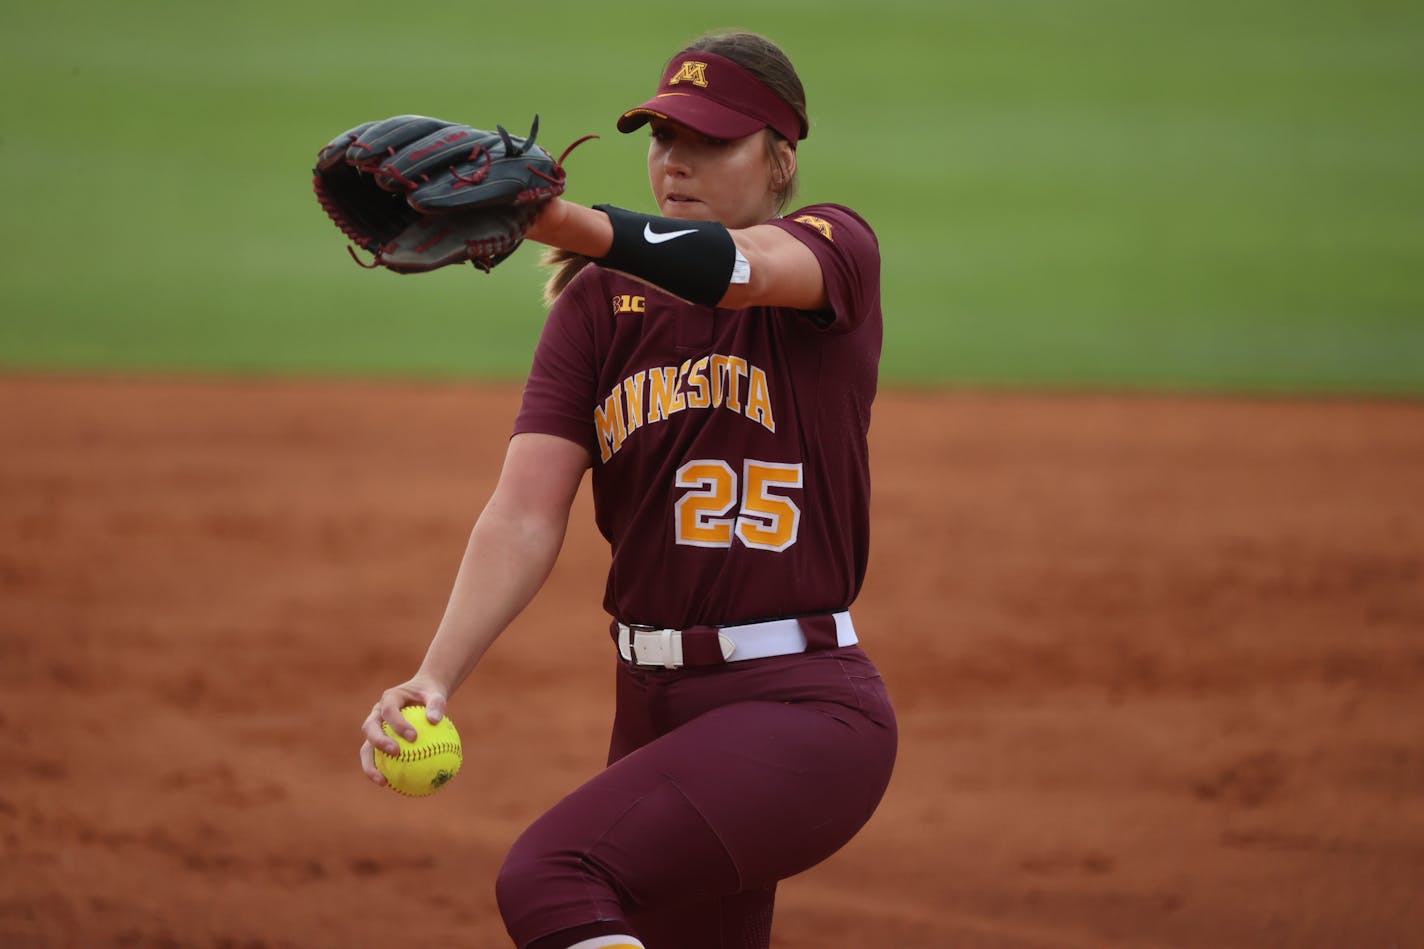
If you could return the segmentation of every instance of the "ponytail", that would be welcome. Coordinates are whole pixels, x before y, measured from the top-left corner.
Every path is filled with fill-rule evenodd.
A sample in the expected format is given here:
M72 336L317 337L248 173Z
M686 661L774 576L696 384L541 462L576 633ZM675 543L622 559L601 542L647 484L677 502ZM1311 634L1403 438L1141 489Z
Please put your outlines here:
M551 307L563 291L582 270L592 262L591 258L562 249L550 247L544 251L541 261L543 265L554 268L544 287L544 300L546 305Z

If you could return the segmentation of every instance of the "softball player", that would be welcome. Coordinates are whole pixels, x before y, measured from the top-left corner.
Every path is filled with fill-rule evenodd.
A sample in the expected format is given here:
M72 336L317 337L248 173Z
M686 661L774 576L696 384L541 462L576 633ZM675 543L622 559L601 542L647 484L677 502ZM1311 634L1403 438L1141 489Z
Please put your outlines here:
M527 235L561 251L546 322L496 489L474 528L447 609L417 675L385 692L363 724L362 770L379 785L371 747L396 748L381 732L382 720L414 737L399 708L424 703L433 721L494 639L534 596L558 555L578 484L591 467L597 525L612 547L606 594L617 673L617 705L607 768L539 818L513 845L496 884L505 926L519 949L767 949L776 884L836 852L866 823L886 790L898 737L890 701L848 611L865 577L869 537L868 431L882 339L878 244L869 226L848 207L822 203L780 215L795 186L798 144L808 133L802 85L782 51L764 37L741 33L705 36L672 57L652 98L620 116L621 132L649 126L648 174L659 215L553 200Z

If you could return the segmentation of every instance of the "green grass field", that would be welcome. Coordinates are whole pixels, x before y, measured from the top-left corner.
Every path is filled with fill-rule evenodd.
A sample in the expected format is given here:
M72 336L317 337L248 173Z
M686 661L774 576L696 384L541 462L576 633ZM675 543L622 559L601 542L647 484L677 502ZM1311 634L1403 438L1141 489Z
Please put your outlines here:
M0 365L15 370L204 372L520 378L542 321L536 250L527 248L489 277L463 267L411 278L356 269L310 193L309 170L317 147L360 120L409 111L522 130L537 110L551 151L590 131L605 135L572 156L570 198L647 207L643 136L617 135L612 119L653 87L665 56L703 29L739 25L769 33L792 54L808 87L814 132L802 148L803 198L857 206L880 232L884 254L887 382L1393 393L1424 393L1424 6L1402 2L1155 2L1148 0L921 2L722 2L714 8L679 8L649 22L640 5L552 0L489 12L478 4L244 3L59 1L6 8L0 170L10 182L0 253Z

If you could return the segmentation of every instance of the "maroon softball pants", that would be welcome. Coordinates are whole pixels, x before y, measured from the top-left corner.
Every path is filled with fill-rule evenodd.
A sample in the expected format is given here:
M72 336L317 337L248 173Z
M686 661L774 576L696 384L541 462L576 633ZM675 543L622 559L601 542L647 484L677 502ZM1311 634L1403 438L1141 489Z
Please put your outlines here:
M497 898L509 934L521 949L561 949L599 935L631 934L653 949L768 949L776 882L819 863L850 840L870 817L887 788L898 742L894 715L879 673L858 645L696 669L650 670L619 663L616 712L608 768L567 796L528 828L510 850L497 881Z

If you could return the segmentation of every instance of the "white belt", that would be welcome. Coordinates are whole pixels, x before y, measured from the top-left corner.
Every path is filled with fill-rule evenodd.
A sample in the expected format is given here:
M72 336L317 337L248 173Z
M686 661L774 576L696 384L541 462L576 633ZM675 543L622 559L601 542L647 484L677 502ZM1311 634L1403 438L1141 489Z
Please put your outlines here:
M723 661L731 662L802 653L807 650L807 638L796 618L721 627L716 630ZM618 648L621 658L640 666L676 669L684 666L682 631L673 629L654 629L618 623ZM856 644L858 640L848 611L831 614L835 622L837 645L842 647Z

